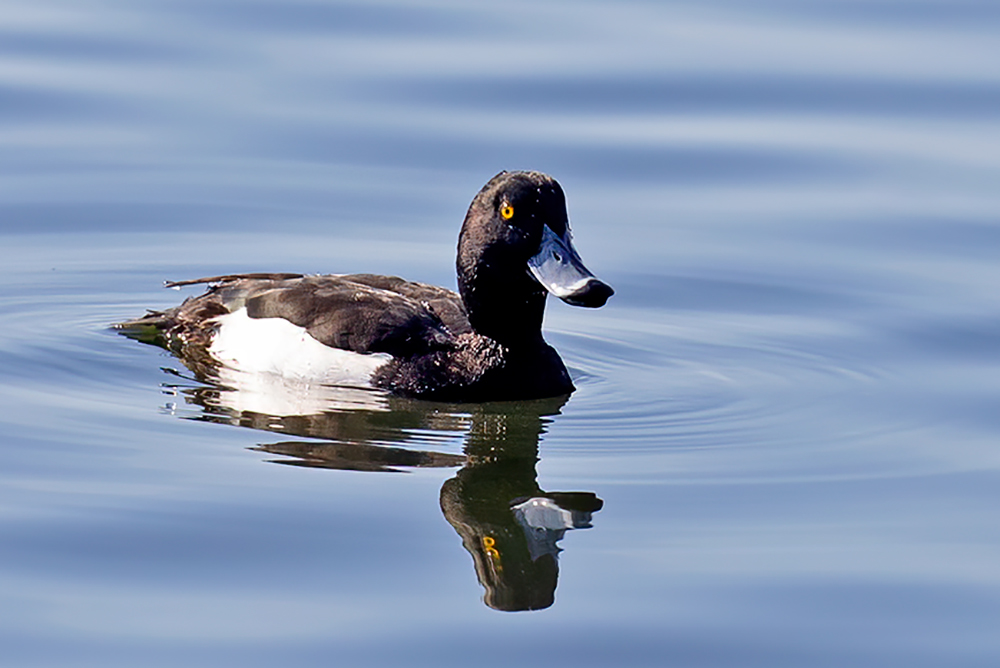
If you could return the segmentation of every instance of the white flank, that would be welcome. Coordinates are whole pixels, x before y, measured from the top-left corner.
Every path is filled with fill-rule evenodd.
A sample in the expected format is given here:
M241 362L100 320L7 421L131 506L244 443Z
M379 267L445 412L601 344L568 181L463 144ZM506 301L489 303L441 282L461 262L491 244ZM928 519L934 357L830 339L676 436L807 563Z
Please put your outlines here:
M302 382L361 387L371 387L370 379L375 370L389 361L392 356L382 353L364 354L328 347L316 340L304 329L282 318L249 318L245 307L214 319L220 325L209 349L210 354L226 367L250 374L271 374Z

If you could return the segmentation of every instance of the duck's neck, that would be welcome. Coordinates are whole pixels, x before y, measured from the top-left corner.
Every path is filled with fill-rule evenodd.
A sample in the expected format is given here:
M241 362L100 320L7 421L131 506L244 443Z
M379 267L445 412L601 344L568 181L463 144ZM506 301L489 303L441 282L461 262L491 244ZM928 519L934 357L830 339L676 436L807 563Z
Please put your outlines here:
M481 262L473 270L465 271L459 265L459 289L470 323L476 332L489 337L513 351L523 347L535 345L542 338L541 332L546 296L545 290L529 277L526 270L519 272Z

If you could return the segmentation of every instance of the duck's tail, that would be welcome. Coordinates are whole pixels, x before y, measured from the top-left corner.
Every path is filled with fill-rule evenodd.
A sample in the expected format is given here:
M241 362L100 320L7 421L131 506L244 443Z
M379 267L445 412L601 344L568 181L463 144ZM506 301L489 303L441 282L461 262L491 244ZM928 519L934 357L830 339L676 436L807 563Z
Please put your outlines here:
M135 319L113 324L111 328L124 336L143 343L169 348L167 333L177 324L172 311L158 311L150 310L143 316Z

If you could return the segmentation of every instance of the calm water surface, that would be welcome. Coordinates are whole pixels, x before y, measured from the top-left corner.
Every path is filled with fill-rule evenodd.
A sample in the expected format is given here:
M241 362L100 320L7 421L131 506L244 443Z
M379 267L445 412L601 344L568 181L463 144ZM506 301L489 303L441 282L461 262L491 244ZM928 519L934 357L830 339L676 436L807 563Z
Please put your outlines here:
M4 666L359 665L995 666L1000 656L1000 9L996 2L951 1L580 3L226 2L11 0L0 11L0 661ZM463 406L328 394L289 387L239 392L200 383L169 354L115 335L108 324L176 303L196 289L163 290L162 281L241 271L380 272L452 287L455 238L469 200L494 172L522 167L550 172L566 189L579 251L618 294L598 312L550 302L545 331L571 368L579 389L569 400ZM543 528L556 506L510 506L526 498L554 498L576 529Z

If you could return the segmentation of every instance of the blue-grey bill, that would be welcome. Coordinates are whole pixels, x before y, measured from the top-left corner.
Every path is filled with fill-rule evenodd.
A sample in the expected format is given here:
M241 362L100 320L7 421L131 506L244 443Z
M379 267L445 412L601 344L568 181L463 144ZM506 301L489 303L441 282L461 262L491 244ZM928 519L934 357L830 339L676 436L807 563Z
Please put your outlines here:
M572 244L568 225L564 236L559 236L545 224L538 253L528 260L528 268L533 277L552 294L569 304L594 308L602 306L614 292L612 288L598 279L586 268Z

